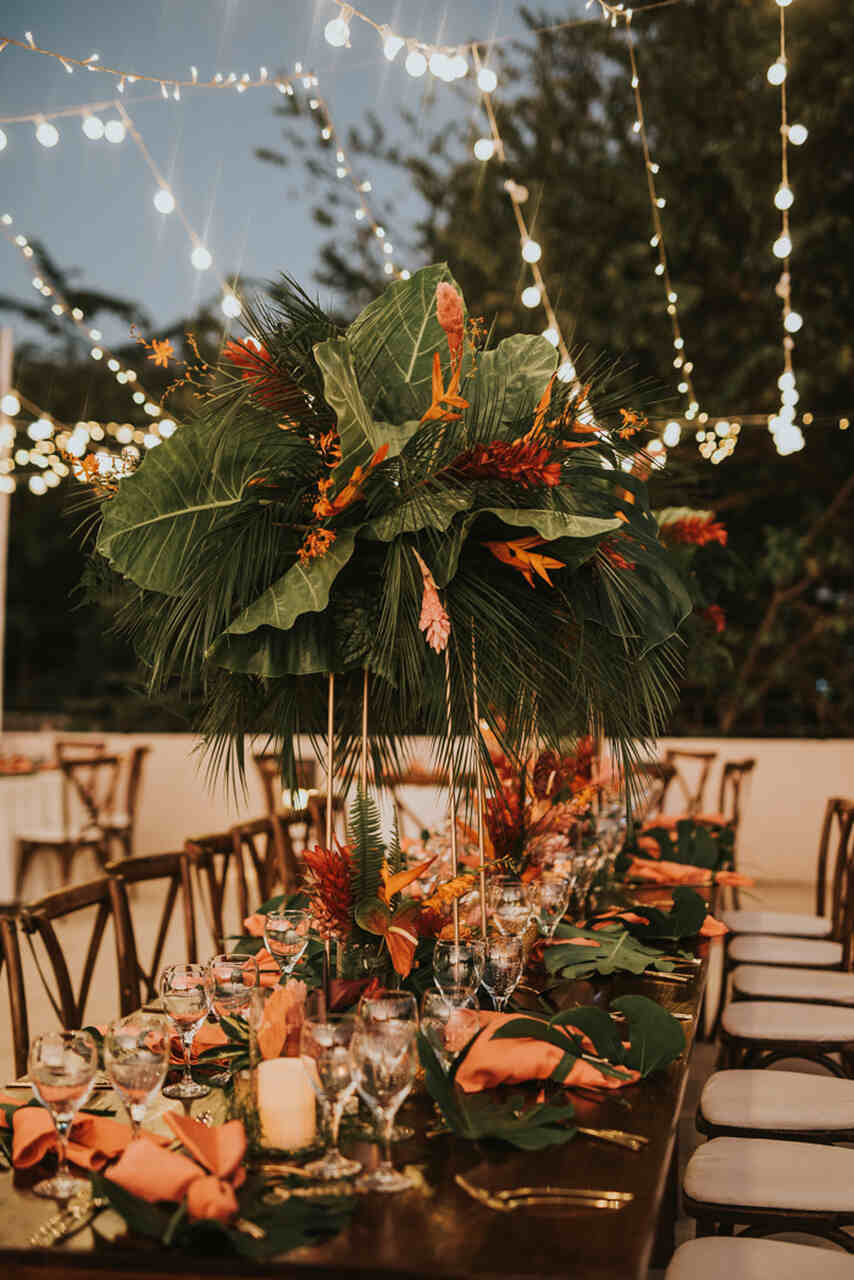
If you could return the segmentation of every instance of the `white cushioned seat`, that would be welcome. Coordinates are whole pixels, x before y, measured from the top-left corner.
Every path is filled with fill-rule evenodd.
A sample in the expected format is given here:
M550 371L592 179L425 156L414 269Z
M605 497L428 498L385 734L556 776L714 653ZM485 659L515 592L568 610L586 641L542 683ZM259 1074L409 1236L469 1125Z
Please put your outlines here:
M67 841L74 843L98 843L101 838L101 833L95 830L91 825L64 828L60 827L45 827L19 831L15 835L16 839L32 843L56 844Z
M854 1081L822 1076L819 1087L816 1075L792 1071L735 1069L716 1072L707 1081L700 1098L700 1112L710 1124L723 1127L775 1131L854 1130Z
M842 944L832 941L776 937L769 935L741 935L733 938L729 946L728 954L731 961L742 963L769 964L810 967L830 967L842 964L843 954Z
M812 1000L840 1004L854 1004L854 974L830 970L793 968L757 965L739 965L732 974L733 988L741 994L758 999L786 999L792 1001Z
M839 1250L773 1240L742 1238L700 1238L686 1242L676 1252L665 1274L665 1280L719 1280L723 1275L729 1280L851 1280L854 1275L854 1257Z
M741 1137L718 1137L699 1147L688 1161L683 1180L684 1193L702 1204L803 1211L854 1213L854 1150L821 1144Z
M830 936L832 929L832 922L830 918L817 915L757 910L729 910L722 913L721 918L734 934L764 934L796 937L825 938Z
M774 1041L806 1041L819 1043L825 1041L854 1041L854 1010L830 1005L764 1001L738 1001L731 1002L726 1008L722 1018L722 1028L730 1035L750 1039Z

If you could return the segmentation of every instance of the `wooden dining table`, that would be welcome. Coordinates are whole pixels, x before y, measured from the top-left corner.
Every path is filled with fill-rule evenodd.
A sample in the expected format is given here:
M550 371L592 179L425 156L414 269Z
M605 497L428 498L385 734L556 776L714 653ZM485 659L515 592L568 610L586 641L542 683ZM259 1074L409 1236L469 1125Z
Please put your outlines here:
M629 1087L605 1093L572 1092L577 1122L584 1127L625 1130L649 1139L643 1150L633 1151L578 1134L565 1144L530 1153L495 1142L480 1144L448 1134L427 1136L437 1122L432 1100L423 1090L415 1093L398 1118L415 1129L415 1136L394 1146L395 1163L414 1169L417 1185L403 1194L357 1196L355 1212L345 1228L322 1244L301 1248L262 1264L231 1256L195 1256L127 1235L123 1221L108 1209L92 1225L49 1249L31 1248L27 1240L56 1208L31 1194L32 1174L0 1174L0 1267L19 1280L91 1276L103 1280L177 1280L203 1280L211 1276L290 1276L310 1279L381 1276L396 1280L428 1280L432 1277L561 1278L584 1280L644 1280L652 1260L663 1266L672 1251L677 1198L676 1138L710 953L722 944L718 939L697 944L699 962L688 982L678 984L649 975L624 975L561 984L548 992L557 1007L596 1003L607 1009L611 998L640 993L685 1016L686 1051L670 1066ZM499 1214L471 1197L454 1180L459 1173L476 1186L496 1191L526 1184L633 1193L633 1200L618 1210L540 1206ZM342 1143L343 1149L371 1167L378 1159L377 1145L363 1140ZM634 891L636 899L660 902L667 892L659 888ZM521 990L517 1004L537 1008L536 994ZM195 1111L218 1107L215 1095L192 1105Z

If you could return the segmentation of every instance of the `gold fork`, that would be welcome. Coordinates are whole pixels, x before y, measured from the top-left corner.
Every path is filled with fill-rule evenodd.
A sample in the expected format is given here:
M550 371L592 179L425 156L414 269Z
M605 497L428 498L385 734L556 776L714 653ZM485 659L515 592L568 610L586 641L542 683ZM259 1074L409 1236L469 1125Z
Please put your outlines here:
M511 1212L517 1209L541 1205L564 1208L592 1208L616 1211L632 1201L634 1197L632 1193L546 1186L514 1188L492 1193L471 1183L462 1174L456 1174L455 1181L467 1194L490 1209L500 1212Z

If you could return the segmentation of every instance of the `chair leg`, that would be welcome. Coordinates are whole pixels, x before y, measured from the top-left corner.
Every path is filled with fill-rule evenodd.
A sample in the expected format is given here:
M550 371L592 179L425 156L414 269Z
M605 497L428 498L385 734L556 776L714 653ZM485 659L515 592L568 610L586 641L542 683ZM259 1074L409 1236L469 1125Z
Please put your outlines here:
M67 842L57 847L57 850L60 863L61 879L63 887L68 887L71 880L71 869L76 847L72 844Z
M34 848L30 843L19 839L15 841L14 849L15 867L15 898L21 900L23 886L26 874L33 856Z

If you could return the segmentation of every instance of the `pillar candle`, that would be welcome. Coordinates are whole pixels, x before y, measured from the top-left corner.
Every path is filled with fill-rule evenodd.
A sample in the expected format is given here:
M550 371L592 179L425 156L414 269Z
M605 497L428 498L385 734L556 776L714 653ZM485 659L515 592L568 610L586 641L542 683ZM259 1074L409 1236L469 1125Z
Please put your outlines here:
M257 1068L257 1101L263 1145L282 1150L294 1150L314 1143L316 1128L316 1112L315 1093L302 1058L274 1058L260 1063Z

